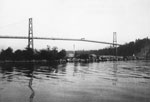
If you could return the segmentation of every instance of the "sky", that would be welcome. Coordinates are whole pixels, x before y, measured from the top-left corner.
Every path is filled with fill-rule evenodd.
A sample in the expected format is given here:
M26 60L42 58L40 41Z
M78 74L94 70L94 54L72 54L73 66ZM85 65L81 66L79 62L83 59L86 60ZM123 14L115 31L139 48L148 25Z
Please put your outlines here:
M33 36L40 37L46 37L69 38L73 38L77 39L84 38L90 40L113 42L113 32L117 32L117 43L124 44L137 39L142 39L150 36L150 0L0 0L0 35L19 36L28 36L28 19L33 17ZM83 42L63 41L54 41L34 40L34 48L39 49L46 48L48 44L51 47L56 46L60 49L73 50L75 47L75 50L92 50L104 48L111 45ZM24 40L0 39L0 49L4 49L9 46L15 49L24 49L27 45L28 41Z

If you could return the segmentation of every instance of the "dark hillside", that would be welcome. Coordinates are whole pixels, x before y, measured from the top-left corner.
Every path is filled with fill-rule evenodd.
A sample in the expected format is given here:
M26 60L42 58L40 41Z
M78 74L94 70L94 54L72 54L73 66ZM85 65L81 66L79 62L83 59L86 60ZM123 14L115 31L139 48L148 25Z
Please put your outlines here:
M118 47L117 50L117 55L120 56L131 56L136 55L138 57L146 58L150 59L150 39L146 38L142 39L138 39L134 41L127 43ZM97 50L83 51L76 51L76 54L84 54L82 53L86 54L90 54L103 55L115 55L115 49L111 47L110 48L106 48Z

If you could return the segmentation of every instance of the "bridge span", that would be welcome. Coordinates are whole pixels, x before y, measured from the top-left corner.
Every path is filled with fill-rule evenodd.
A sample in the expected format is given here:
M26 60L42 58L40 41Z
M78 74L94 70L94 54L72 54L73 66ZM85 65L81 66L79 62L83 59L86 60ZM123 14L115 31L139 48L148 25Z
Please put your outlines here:
M32 18L29 18L29 23L28 36L12 36L6 35L8 36L4 35L0 35L0 39L28 39L28 48L34 49L33 45L34 47L33 39L42 40L56 40L71 41L80 41L84 42L99 43L104 44L113 45L113 47L117 49L117 45L118 46L122 45L117 43L117 39L116 32L113 32L113 42L98 41L92 40L87 40L83 38L79 39L69 38L62 38L48 37L34 37L33 34L33 27Z
M59 40L72 41L81 41L86 42L99 43L103 44L116 45L120 46L121 44L112 43L108 42L99 41L91 40L87 40L80 38L82 39L78 39L66 38L56 38L50 37L52 38L48 37L32 37L32 39L43 40ZM0 36L0 39L29 39L29 37L23 36Z

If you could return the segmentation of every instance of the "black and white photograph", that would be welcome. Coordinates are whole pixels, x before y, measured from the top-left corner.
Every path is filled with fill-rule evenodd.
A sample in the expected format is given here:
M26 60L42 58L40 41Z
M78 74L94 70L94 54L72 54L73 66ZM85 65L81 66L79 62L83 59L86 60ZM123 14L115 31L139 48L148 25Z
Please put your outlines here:
M0 0L0 102L150 102L150 0Z

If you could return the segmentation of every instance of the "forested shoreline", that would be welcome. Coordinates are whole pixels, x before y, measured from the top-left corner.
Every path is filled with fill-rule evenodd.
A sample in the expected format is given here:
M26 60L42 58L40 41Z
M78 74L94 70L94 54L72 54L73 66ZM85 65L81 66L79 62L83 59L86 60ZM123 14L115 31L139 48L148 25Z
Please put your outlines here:
M2 49L0 52L0 61L24 61L39 60L54 61L62 59L66 59L67 51L63 49L60 51L58 51L57 47L53 47L52 49L48 48L40 50L36 50L36 49L33 50L29 48L26 48L22 50L19 49L14 51L13 50L11 47L6 48L8 49ZM150 39L146 38L142 39L138 39L134 41L124 44L118 47L117 48L117 56L122 56L124 57L129 56L133 56L142 57L146 59L150 59ZM103 55L116 55L116 48L110 47L108 48L107 48L96 50L89 50L85 51L81 50L79 51L75 51L75 53L74 57L82 59L82 57L89 58L87 57L91 54L94 54L98 56Z
M136 40L122 45L117 47L117 56L125 56L123 57L128 56L133 56L133 55L138 57L142 57L140 56L150 59L150 40L149 38L145 38L143 39L136 39ZM89 54L104 55L116 55L116 48L110 47L106 48L97 50L90 50L88 51L84 50L76 51L77 56L78 55L83 54Z
M66 52L63 48L61 51L58 51L57 47L53 47L51 50L50 48L39 50L33 50L29 48L27 48L23 50L17 49L19 50L13 51L14 50L10 47L6 48L8 49L2 50L1 49L0 56L0 60L3 61L25 61L38 60L42 60L53 61L57 60L62 59L66 56Z

